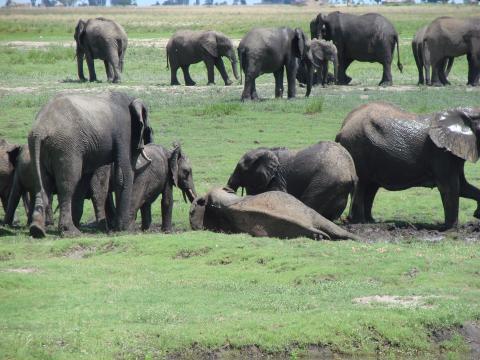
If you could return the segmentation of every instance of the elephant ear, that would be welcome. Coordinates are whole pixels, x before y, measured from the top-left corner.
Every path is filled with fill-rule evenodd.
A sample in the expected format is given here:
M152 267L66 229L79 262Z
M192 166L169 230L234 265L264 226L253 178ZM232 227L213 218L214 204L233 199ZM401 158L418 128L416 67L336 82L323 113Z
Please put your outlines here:
M8 158L10 163L14 168L16 165L17 159L20 154L21 150L21 146L15 145L9 149L7 150Z
M152 142L152 137L153 133L148 120L147 110L142 100L137 98L132 101L129 105L129 109L131 117L131 138L132 150L139 150L143 149L144 145Z
M173 149L169 159L169 168L171 180L174 185L174 186L178 187L178 178L179 164L179 160L181 156L181 148L179 144L174 144L174 149Z
M294 49L294 53L297 57L301 59L304 57L306 44L306 38L304 32L299 28L294 29L295 33L295 34L293 42Z
M75 30L75 32L74 39L81 43L84 35L85 33L86 23L84 20L80 19L77 24Z
M205 51L213 57L216 58L218 57L217 45L217 41L216 36L213 32L207 32L201 39L201 46L203 49Z
M437 113L433 116L429 133L430 138L437 147L444 148L455 155L465 160L476 162L479 156L478 151L477 138L476 134L477 132L476 125L480 118L480 112L467 108L457 108Z
M259 154L258 158L254 161L252 165L252 169L254 169L254 181L257 186L255 188L267 190L268 186L276 174L278 169L280 165L278 158L273 151L267 149Z

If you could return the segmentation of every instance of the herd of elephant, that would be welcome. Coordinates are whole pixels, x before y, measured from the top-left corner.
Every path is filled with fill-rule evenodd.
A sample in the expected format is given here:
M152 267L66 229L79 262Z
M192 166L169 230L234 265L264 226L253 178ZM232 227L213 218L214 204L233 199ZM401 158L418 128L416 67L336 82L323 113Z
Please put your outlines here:
M238 63L240 67L240 78L245 74L242 100L258 98L255 82L257 77L265 73L273 73L275 80L275 97L283 97L283 78L286 71L288 98L296 97L296 79L307 88L305 96L310 96L312 85L334 82L340 85L348 85L352 79L345 73L352 61L377 62L383 66L382 78L379 84L383 86L392 85L391 64L397 47L398 69L404 71L400 61L399 36L392 23L381 14L371 13L360 16L336 11L328 14L318 14L310 23L311 40L307 40L304 32L299 28L254 28L243 37L237 49L238 59L232 41L225 35L216 31L178 31L171 37L166 46L167 64L171 72L171 85L180 85L177 76L178 68L182 69L186 86L196 85L189 72L189 65L203 61L206 65L209 85L214 83L214 67L220 72L225 85L232 85L221 57L230 59L235 79L239 78ZM418 70L418 83L438 86L450 84L447 78L455 57L466 55L468 62L468 85L478 86L480 72L480 18L459 19L451 17L439 17L417 32L412 42L412 50ZM94 59L104 60L108 81L120 82L128 40L127 35L122 26L111 20L100 17L88 21L80 20L75 28L76 53L79 80L84 81L83 60L87 62L91 82L96 80ZM328 62L333 62L334 74L328 72Z

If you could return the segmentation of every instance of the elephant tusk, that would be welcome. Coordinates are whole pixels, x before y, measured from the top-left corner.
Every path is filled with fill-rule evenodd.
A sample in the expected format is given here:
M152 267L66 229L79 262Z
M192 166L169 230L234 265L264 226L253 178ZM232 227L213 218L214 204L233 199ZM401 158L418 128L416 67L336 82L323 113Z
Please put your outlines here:
M142 157L147 161L150 163L152 162L152 159L147 156L147 154L146 154L144 149L142 149L141 152Z
M194 202L193 201L197 196L193 190L192 189L188 189L188 192L190 196L190 202Z

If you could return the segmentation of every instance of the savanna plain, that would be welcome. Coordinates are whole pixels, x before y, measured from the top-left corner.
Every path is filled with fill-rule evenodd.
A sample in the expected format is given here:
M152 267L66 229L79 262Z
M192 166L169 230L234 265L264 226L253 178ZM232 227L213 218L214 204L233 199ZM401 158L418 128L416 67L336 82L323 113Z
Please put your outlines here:
M435 228L444 221L439 191L419 188L400 192L379 191L373 211L377 224L349 228L366 238L366 242L340 241L285 240L189 231L188 206L175 191L173 234L160 233L160 204L153 205L154 229L149 232L101 234L87 225L94 220L90 203L86 203L81 237L65 239L58 238L55 226L43 240L29 238L24 211L19 207L17 228L0 227L0 358L119 358L275 357L392 358L473 358L475 341L468 330L480 322L480 227L472 215L477 205L471 200L460 199L460 229L443 234ZM349 72L353 79L350 86L315 87L307 100L299 87L296 100L273 100L273 75L262 75L256 85L262 101L240 103L241 84L224 87L216 73L217 85L208 87L204 64L193 65L191 72L198 87L169 86L169 72L166 68L165 45L168 38L177 29L214 29L224 32L237 42L252 26L301 26L307 33L309 21L320 11L335 11L334 7L309 6L303 7L181 7L0 10L0 137L23 144L38 110L57 92L99 92L118 89L142 98L149 107L156 142L169 147L177 140L191 160L198 194L216 185L224 185L242 153L258 146L286 146L296 150L321 140L333 140L345 116L358 105L377 100L389 101L413 112L426 113L457 106L479 106L480 89L466 87L467 59L457 58L449 78L453 85L443 88L417 87L417 72L409 43L417 29L439 16L480 16L479 7L446 5L436 6L351 7L340 10L356 13L379 12L392 21L400 35L402 73L392 66L394 87L378 88L382 68L379 64L353 63ZM72 34L77 20L101 15L115 20L124 26L130 39L121 85L107 84L102 62L96 61L98 83L78 83ZM480 187L480 164L466 164L467 179Z

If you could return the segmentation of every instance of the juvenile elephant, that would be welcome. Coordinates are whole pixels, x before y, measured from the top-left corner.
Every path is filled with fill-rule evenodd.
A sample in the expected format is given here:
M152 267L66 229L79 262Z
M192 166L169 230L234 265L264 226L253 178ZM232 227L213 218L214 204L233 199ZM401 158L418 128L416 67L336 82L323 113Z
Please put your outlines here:
M318 14L316 18L311 21L310 26L312 38L323 38L327 40L332 40L337 48L339 65L338 72L338 78L339 84L349 84L352 78L346 75L346 71L351 63L356 60L363 62L377 62L383 65L383 74L379 85L392 85L391 65L393 58L393 54L396 44L398 60L397 65L399 70L402 71L403 67L400 61L398 34L391 22L381 15L375 13L371 13L360 16L337 11L327 14Z
M391 104L379 102L374 102L356 108L345 119L336 140L348 150L353 157L359 180L350 211L350 219L354 222L373 221L371 210L376 192L381 187L392 191L396 191L418 186L433 188L437 187L441 195L445 216L445 227L450 228L458 224L459 196L477 200L477 208L473 216L480 218L480 190L468 183L464 174L465 159L474 162L478 160L478 141L480 133L480 108L455 108L427 115L419 115L407 112Z
M349 194L353 194L357 179L354 163L349 153L340 145L330 141L324 141L298 151L293 151L286 148L260 148L252 150L243 155L229 179L227 186L235 191L240 187L244 187L248 195L254 195L268 191L278 190L289 193L328 219L333 220L339 217L345 209Z
M77 187L83 176L94 173L99 167L113 163L114 167L115 191L117 200L117 218L115 229L126 230L130 223L130 205L135 166L140 155L148 159L143 150L144 146L152 141L152 130L149 124L146 107L140 99L135 99L122 92L108 92L103 94L87 95L81 94L59 95L50 100L37 114L33 127L28 137L29 149L33 163L34 173L35 203L29 233L34 237L45 237L45 207L55 185L58 195L60 212L59 227L61 235L71 235L79 233L72 220L72 205L79 201Z
M83 59L85 58L88 66L89 74L89 80L92 82L97 80L94 64L94 59L100 59L104 61L108 81L115 83L120 82L124 64L124 59L128 43L127 35L122 26L111 20L101 17L84 21L85 20L79 20L76 26L75 31L74 38L76 42L76 54L79 80L86 81L83 70Z
M292 196L284 192L272 191L253 196L239 197L228 189L215 188L208 192L205 196L196 198L192 204L190 211L190 223L193 230L200 230L204 229L217 232L236 233L247 233L255 237L270 237L287 238L306 237L314 239L346 239L361 240L361 238L343 229L308 207Z
M252 100L259 99L256 90L255 79L262 74L267 73L273 73L275 78L275 98L283 97L283 83L284 71L286 71L288 86L288 98L294 98L296 92L295 83L297 68L297 59L302 60L306 55L311 58L311 54L306 47L306 40L305 35L302 30L298 28L294 30L290 28L256 28L247 33L241 41L238 47L238 55L240 63L240 70L245 73L245 82L241 100ZM310 93L311 89L311 81L307 81L307 97Z
M11 190L13 181L15 168L15 158L20 150L20 145L12 144L7 141L3 139L0 139L0 198L3 208L6 214L7 210L8 198Z
M425 79L427 84L438 85L442 85L448 83L444 73L440 71L446 58L451 58L461 56L466 54L468 63L468 81L466 85L477 86L480 74L480 18L471 18L459 19L447 17L436 18L425 30L423 43L424 53ZM430 82L430 66L432 69L432 79Z
M308 76L314 76L311 80L312 86L319 84L323 86L336 81L338 69L338 61L337 50L333 42L320 39L314 39L308 43L312 57L311 65L307 63L311 61L306 57L300 62L296 77L299 82L305 84L308 82ZM333 63L334 71L333 79L329 78L328 67L328 63L329 61ZM313 68L319 69L313 73L314 74L307 72Z
M424 45L423 42L426 30L428 26L425 26L418 30L414 37L412 41L412 50L415 62L418 70L419 78L418 84L422 86L425 82L424 77L424 56L423 49ZM449 73L453 65L454 57L445 58L440 65L439 71L444 72L444 75L440 78L444 78L446 81L445 85L449 83L447 79ZM436 80L433 81L436 82Z
M171 75L171 85L178 85L180 84L177 78L177 72L178 68L182 68L186 85L191 86L196 85L189 73L189 65L203 61L207 67L208 85L214 84L214 66L217 68L221 75L225 85L231 85L232 83L227 74L223 61L221 57L224 56L230 60L235 78L238 79L237 60L232 42L227 36L219 32L213 31L195 31L184 30L176 32L168 42L166 47L167 63L167 69L170 65Z

